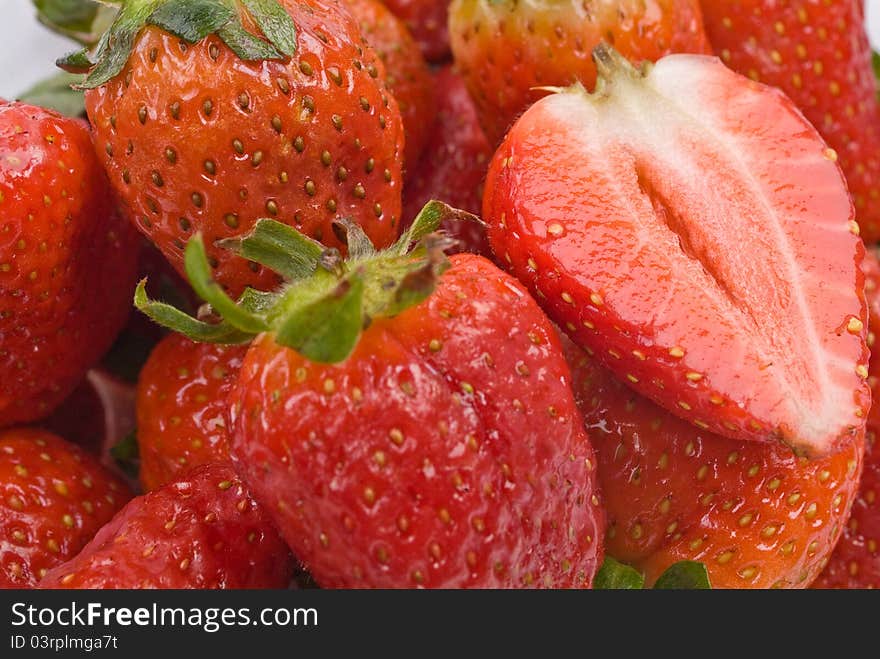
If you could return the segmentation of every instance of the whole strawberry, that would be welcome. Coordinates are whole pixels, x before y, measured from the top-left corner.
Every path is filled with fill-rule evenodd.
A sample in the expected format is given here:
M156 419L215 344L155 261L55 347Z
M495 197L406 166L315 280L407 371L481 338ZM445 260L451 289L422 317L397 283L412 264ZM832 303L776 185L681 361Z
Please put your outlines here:
M877 497L880 492L880 445L877 438L880 431L880 357L875 349L877 337L880 332L880 264L875 250L869 250L864 263L866 278L866 292L869 308L868 340L872 351L868 381L871 387L874 401L867 420L864 468L851 515L844 528L842 536L829 560L828 565L812 586L818 588L880 588L880 502Z
M482 257L457 254L447 263L441 251L447 241L433 233L451 208L429 203L397 245L378 255L355 224L344 224L351 259L345 262L275 222L263 221L235 249L261 260L286 265L292 283L259 311L234 306L214 287L202 285L209 271L202 242L194 239L186 249L191 278L214 308L225 308L223 324L199 328L198 335L253 324L267 326L251 346L230 396L232 453L238 471L277 524L289 545L322 587L590 587L600 560L603 514L595 485L594 457L569 390L569 374L553 327L521 286ZM137 304L155 317L174 315L165 306L145 299L140 289ZM177 315L173 324L195 326L193 320Z
M418 43L425 58L430 62L441 62L448 58L450 51L447 13L449 4L447 0L382 0L396 16L403 21Z
M0 210L3 220L0 229L0 427L27 422L46 416L73 391L88 369L104 355L129 314L136 267L136 234L120 215L110 187L94 152L85 122L66 118L51 111L23 104L0 102Z
M493 151L479 123L475 107L461 77L448 66L434 73L434 85L437 91L437 116L430 130L430 138L419 162L408 170L404 190L404 219L415 218L421 208L432 199L440 200L454 207L476 214L481 213L483 182ZM458 241L458 250L490 255L484 224L469 221L447 223L441 228Z
M402 119L405 136L405 164L407 169L413 168L429 139L435 115L435 92L431 72L407 27L379 0L346 0L347 6L357 21L363 35L385 66L386 73L385 84L397 102Z
M710 433L672 415L628 388L581 350L566 342L574 383L575 396L596 450L598 473L608 517L606 548L608 554L641 570L651 584L671 565L686 559L705 563L713 588L806 588L823 568L841 534L858 488L865 439L854 437L836 454L814 461L794 456L787 447L730 440Z
M165 338L152 352L140 375L137 393L137 436L140 459L140 481L147 491L154 490L195 467L205 463L229 460L229 439L226 417L226 397L236 380L247 347L196 343L180 335L172 334Z
M536 102L516 123L493 158L487 178L483 208L491 245L499 260L529 286L548 314L580 346L592 350L597 361L634 389L697 427L735 439L786 444L801 454L817 457L841 450L862 433L871 396L867 384L866 307L861 263L864 253L847 188L833 153L785 95L730 71L715 57L673 54L638 71L606 45L594 51L602 75L593 95L576 86Z
M863 0L836 0L832 2L779 2L775 0L745 0L733 3L728 0L701 0L707 33L716 51L727 65L750 78L778 87L790 97L836 152L849 185L864 240L872 244L880 239L880 107L877 84L872 65L872 52L865 26Z
M85 80L87 112L94 128L99 155L132 220L181 272L184 244L199 230L205 235L216 280L236 295L248 285L267 290L277 282L274 274L214 246L218 240L245 234L261 216L276 218L329 245L340 246L330 227L341 216L357 222L376 243L389 244L399 233L403 130L396 102L384 88L384 68L361 35L355 20L336 0L272 0L260 3L218 0L199 3L210 17L193 24L180 3L162 0L145 20L141 1L127 0L93 61L82 62L83 54L66 63L70 69L79 65L91 71Z
M0 588L32 588L52 568L75 556L132 496L125 485L80 448L47 431L27 429L16 429L0 432L0 528L3 534L0 544Z
M135 498L113 518L75 558L55 568L41 582L40 587L52 589L203 589L286 588L292 575L292 562L289 551L264 513L253 500L229 464L217 463L203 466L151 493Z
M596 68L591 57L592 48L604 41L635 62L654 61L667 54L678 52L709 53L709 45L702 25L699 0L596 0L586 3L581 0L565 0L561 2L519 2L515 0L454 0L450 6L450 37L456 65L461 72L476 103L483 126L491 143L498 144L513 121L532 103L545 95L547 86L562 87L578 82L592 90L596 80Z

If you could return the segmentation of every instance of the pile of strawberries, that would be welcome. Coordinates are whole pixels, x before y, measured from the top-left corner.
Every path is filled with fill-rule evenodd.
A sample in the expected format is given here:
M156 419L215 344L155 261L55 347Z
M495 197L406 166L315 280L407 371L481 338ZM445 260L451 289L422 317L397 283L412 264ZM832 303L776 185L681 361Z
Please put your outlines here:
M880 449L876 444L880 361L870 353L880 318L880 106L861 0L600 0L529 3L506 0L126 0L113 7L82 1L40 2L43 21L82 41L83 48L58 62L76 89L60 88L71 118L24 100L0 106L0 588L287 588L306 583L328 588L880 587Z

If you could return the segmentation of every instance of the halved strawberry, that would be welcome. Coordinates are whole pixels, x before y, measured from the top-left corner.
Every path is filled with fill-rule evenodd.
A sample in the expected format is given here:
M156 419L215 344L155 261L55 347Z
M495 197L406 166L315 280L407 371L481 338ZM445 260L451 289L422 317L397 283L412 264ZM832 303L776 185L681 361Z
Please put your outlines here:
M860 264L864 255L847 190L834 153L784 94L731 72L715 57L676 54L638 72L613 50L600 46L595 53L601 76L594 95L576 87L539 101L517 122L494 157L486 183L484 214L493 250L533 290L550 316L580 345L595 352L597 360L638 391L697 426L735 439L783 442L803 454L818 456L837 450L861 432L871 397L867 385L866 308Z

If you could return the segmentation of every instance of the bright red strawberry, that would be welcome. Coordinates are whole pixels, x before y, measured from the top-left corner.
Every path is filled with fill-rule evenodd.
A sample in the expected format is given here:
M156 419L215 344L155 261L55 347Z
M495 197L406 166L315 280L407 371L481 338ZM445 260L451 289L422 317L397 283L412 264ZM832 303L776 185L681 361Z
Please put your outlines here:
M367 42L375 51L385 66L386 74L385 83L396 99L401 114L405 136L405 164L408 170L414 166L428 141L436 112L434 82L429 68L422 55L418 45L403 22L399 19L379 0L346 0L347 6L356 19Z
M431 138L418 164L408 172L404 189L404 218L408 220L415 217L428 200L437 199L457 208L476 214L481 212L483 181L493 152L478 120L475 107L462 79L448 66L435 73L434 83L438 98L437 118L431 130ZM452 237L459 241L459 249L486 255L490 253L484 226L476 222L458 221L443 227Z
M702 0L706 30L713 45L724 62L740 73L782 89L804 113L838 155L856 207L856 215L865 241L871 243L880 240L880 106L877 96L878 89L871 62L872 54L865 28L863 0L803 0L792 2L773 0Z
M596 51L603 77L593 96L576 87L537 102L516 124L494 157L487 179L483 213L494 252L534 292L547 312L578 344L593 351L599 363L655 402L702 428L736 439L783 442L801 453L817 456L841 449L862 432L870 397L866 377L864 277L859 267L865 250L855 233L852 204L832 153L787 97L732 72L716 58L673 54L641 74L610 49Z
M195 343L180 335L168 335L155 349L140 374L137 396L137 434L141 465L140 480L147 491L157 489L194 467L210 462L229 460L229 439L226 424L226 398L236 380L247 347Z
M51 571L40 584L40 588L59 589L199 589L286 588L292 575L292 562L289 551L264 513L253 500L229 464L218 463L203 466L153 492L136 498L115 516L76 557Z
M136 265L136 234L118 213L117 204L92 147L86 124L31 105L0 102L0 278L0 427L44 418L73 391L88 369L105 353L130 312Z
M451 209L435 203L428 206L397 245L377 255L355 224L345 225L352 260L340 264L317 245L291 233L282 238L283 225L265 220L238 248L256 257L261 249L265 261L284 264L283 254L301 271L310 262L312 274L291 284L263 312L233 311L214 288L203 289L214 308L226 307L225 323L269 325L249 349L230 400L233 461L259 502L270 512L289 545L322 587L589 587L601 558L602 510L594 483L593 454L570 393L568 369L553 327L521 285L480 256L458 254L447 263L441 252L445 240L432 233ZM195 240L187 248L191 279L202 281L209 270L201 241ZM145 300L139 290L138 305L153 315L163 307ZM408 254L409 244L424 235L426 239Z
M606 0L529 3L512 0L454 0L450 6L450 35L455 61L475 99L481 121L492 144L498 144L515 119L532 103L546 94L540 87L569 85L579 81L591 90L596 82L596 68L591 58L591 49L604 41L634 61L654 61L671 52L711 53L702 24L699 0Z
M126 0L111 32L119 41L124 33L138 34L122 69L111 66L117 46L96 53L97 64L86 79L86 104L101 159L135 223L181 272L183 245L198 230L206 236L217 280L235 294L248 285L266 289L276 283L273 274L213 246L217 240L242 235L261 217L275 217L330 245L340 246L331 230L332 220L342 217L358 222L375 242L388 245L399 233L403 131L397 104L384 88L384 69L346 9L334 0L292 0L246 3L254 13L222 0L204 2L218 18L212 26L205 22L195 34L182 32L193 44L136 18L141 2ZM273 43L252 36L244 48L233 38L258 33L257 22L269 33Z
M130 498L130 493L125 485L80 448L46 431L31 429L17 429L0 432L0 563L0 588L32 588L52 568L75 556Z
M440 62L448 58L450 52L447 22L448 0L382 0L397 17L403 20L419 45L425 58L431 62Z
M608 516L606 547L608 554L643 571L650 584L669 566L684 559L704 562L714 588L807 587L824 566L842 530L858 488L864 442L861 436L850 440L839 453L814 461L794 456L787 447L729 440L692 426L632 391L579 349L566 340L576 399L597 452L597 469Z
M880 264L875 250L869 250L863 265L866 276L866 292L869 309L868 343L872 350L868 381L871 387L874 403L870 410L867 421L864 467L858 493L848 522L826 568L813 585L818 588L880 588L880 502L877 497L880 492L880 444L876 441L880 430L880 355L876 349L876 338L880 333Z

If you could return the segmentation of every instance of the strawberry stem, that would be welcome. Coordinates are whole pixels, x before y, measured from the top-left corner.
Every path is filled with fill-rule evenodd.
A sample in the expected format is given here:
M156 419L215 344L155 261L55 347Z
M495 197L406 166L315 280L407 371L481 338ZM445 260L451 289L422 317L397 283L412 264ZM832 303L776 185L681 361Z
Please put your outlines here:
M440 276L449 265L444 252L453 242L436 232L444 220L476 218L434 200L423 208L410 227L391 248L378 252L359 226L349 221L339 222L336 229L349 250L349 259L342 261L337 250L325 248L288 226L271 219L260 219L250 233L241 239L220 241L218 246L272 268L287 280L276 293L265 293L247 289L237 302L233 301L213 279L201 235L197 234L187 244L184 257L187 274L195 290L222 320L216 324L195 319L169 305L148 299L143 281L136 290L135 305L156 322L197 341L220 343L241 343L262 332L273 332L277 343L298 351L312 361L327 363L343 362L354 349L362 331L374 318L392 317L421 302L432 293Z

